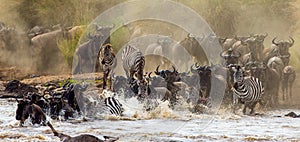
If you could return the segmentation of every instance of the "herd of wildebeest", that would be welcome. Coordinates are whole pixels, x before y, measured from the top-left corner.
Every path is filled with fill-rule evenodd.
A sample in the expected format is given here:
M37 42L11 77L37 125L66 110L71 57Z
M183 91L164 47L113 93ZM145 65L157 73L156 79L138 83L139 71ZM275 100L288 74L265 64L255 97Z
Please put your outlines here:
M110 42L110 33L114 26L101 27L96 25L96 31L93 35L89 34L86 42L82 43L76 50L75 55L78 64L74 67L73 74L87 73L96 71L96 67L99 66L104 75L102 76L101 90L109 90L115 94L108 99L104 97L100 99L104 104L102 108L108 108L109 112L114 115L122 115L122 106L114 97L127 99L132 98L137 98L140 103L143 104L145 111L150 111L156 108L160 102L168 101L170 109L175 109L177 104L186 103L191 106L189 110L194 113L202 113L201 105L209 109L212 105L214 100L211 96L224 97L223 105L228 106L240 104L244 104L243 114L248 106L251 110L250 114L254 113L254 108L258 102L262 107L275 107L279 105L279 99L285 100L292 99L292 87L296 77L295 69L289 63L291 55L288 50L294 45L295 40L291 37L282 41L275 37L273 38L271 47L264 47L265 39L269 34L250 34L247 36L236 36L229 38L220 38L213 34L205 35L196 35L188 34L183 40L179 42L179 46L169 48L161 41L156 43L155 47L151 46L153 52L167 52L186 50L193 58L194 64L189 64L189 70L185 72L179 72L176 66L186 66L183 57L179 55L175 56L174 60L176 64L169 64L170 69L160 69L162 65L156 65L156 70L147 72L143 69L148 62L139 48L132 45L127 45L122 51L122 62L117 60L113 48L115 47ZM44 124L50 126L56 136L71 139L70 136L56 132L46 117L47 114L53 119L57 119L62 116L66 120L79 115L86 115L85 110L89 110L92 108L99 108L96 103L87 98L86 92L91 86L86 81L76 82L71 81L61 84L52 82L41 85L33 85L25 84L17 80L12 80L6 84L5 92L16 93L18 105L16 112L16 119L20 121L20 126L30 116L33 124ZM53 42L50 35L56 36L60 31L41 31L41 28L36 27L29 32L31 44L35 46L45 46L37 42ZM210 64L202 46L217 42L221 46L223 51L218 54L223 60L217 64ZM14 29L6 28L4 24L0 24L0 33L2 42L8 40L4 32L9 32ZM115 75L114 68L117 66L122 66L127 76ZM243 80L250 77L256 78L255 83L244 83ZM10 42L3 42L5 47L9 47ZM79 27L72 27L68 32L74 30ZM107 139L113 141L117 139L108 137ZM236 104L235 94L239 97ZM242 92L237 92L238 88L243 89ZM217 86L214 90L212 86ZM241 76L242 82L239 81ZM281 92L282 98L279 97ZM256 91L260 89L260 93ZM165 53L158 53L162 55ZM240 97L244 95L247 97Z

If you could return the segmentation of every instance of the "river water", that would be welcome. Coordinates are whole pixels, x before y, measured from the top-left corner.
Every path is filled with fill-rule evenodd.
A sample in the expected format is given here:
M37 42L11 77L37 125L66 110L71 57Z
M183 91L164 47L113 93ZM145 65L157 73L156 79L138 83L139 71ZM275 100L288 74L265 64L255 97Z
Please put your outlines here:
M252 116L244 115L240 113L234 114L228 109L219 109L218 112L195 115L184 109L172 110L168 108L166 103L162 103L157 109L151 112L144 112L137 110L131 110L133 107L125 105L125 116L121 117L109 116L103 115L99 116L95 119L91 119L83 122L80 118L66 121L54 120L50 120L56 130L72 136L83 134L91 134L100 138L104 135L115 136L119 137L119 142L154 141L164 141L168 142L175 141L191 142L196 141L300 141L300 121L296 118L286 117L283 115L293 111L298 114L300 110L284 109L268 111L266 110L257 110L261 115ZM4 99L0 101L0 141L59 141L59 139L53 135L49 127L45 126L36 126L30 125L28 121L25 123L25 127L19 127L19 123L15 118L15 111L18 104L13 100ZM130 102L134 104L134 99Z

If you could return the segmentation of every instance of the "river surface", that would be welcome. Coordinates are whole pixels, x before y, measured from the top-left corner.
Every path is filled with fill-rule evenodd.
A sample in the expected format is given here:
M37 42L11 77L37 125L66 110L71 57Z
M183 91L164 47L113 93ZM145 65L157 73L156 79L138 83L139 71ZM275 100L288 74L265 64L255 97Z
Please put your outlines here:
M119 142L134 142L141 141L145 142L150 141L156 142L163 141L169 142L174 141L190 142L199 141L300 141L300 119L283 116L292 111L298 114L300 110L284 109L268 111L264 110L257 110L262 115L251 116L238 113L234 114L229 110L220 108L217 112L197 115L185 110L172 110L167 107L167 104L161 104L157 109L149 113L129 109L133 107L125 106L125 117L105 116L97 116L96 119L92 119L83 122L80 118L66 121L50 120L57 131L73 136L81 134L91 134L100 138L104 135L115 136L119 137ZM2 99L0 102L0 141L60 141L53 134L48 126L33 126L27 121L24 127L19 127L19 122L15 118L15 112L17 104L14 100Z

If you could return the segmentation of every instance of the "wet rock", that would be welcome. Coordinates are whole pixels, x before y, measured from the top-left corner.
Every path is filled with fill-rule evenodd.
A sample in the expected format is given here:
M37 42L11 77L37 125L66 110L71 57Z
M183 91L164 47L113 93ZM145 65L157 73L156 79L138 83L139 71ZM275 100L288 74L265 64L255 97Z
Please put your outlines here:
M287 116L295 118L299 118L300 116L299 114L298 116L295 112L291 112L285 115L286 116Z

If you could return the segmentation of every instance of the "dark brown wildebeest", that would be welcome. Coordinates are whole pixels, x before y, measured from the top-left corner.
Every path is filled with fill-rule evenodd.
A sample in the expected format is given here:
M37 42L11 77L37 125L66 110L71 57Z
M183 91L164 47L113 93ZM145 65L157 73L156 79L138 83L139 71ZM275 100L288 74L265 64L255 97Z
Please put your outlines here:
M31 104L30 101L26 100L17 100L18 104L16 112L16 120L20 120L20 126L23 126L25 120L30 117L32 122L32 124L41 124L45 125L47 121L46 119L46 115L45 114L39 106L35 104Z
M118 140L119 139L118 137L104 136L103 136L105 140L102 140L98 138L95 136L88 134L83 134L78 136L72 137L68 135L62 133L58 133L50 123L48 121L48 125L51 129L54 134L54 136L55 136L59 137L62 142L114 142Z
M5 86L5 90L3 91L10 93L16 93L18 96L23 97L23 94L27 94L29 92L33 92L37 93L38 91L38 89L28 84L23 83L18 80L13 80L9 81Z
M192 73L198 74L199 76L200 90L201 92L205 91L207 93L203 94L205 93L199 93L199 95L205 95L203 96L199 96L203 98L208 98L210 94L211 86L211 81L212 71L211 67L206 65L202 66L200 66L196 63L195 65L196 69L193 69L191 66Z
M165 100L169 100L170 102L170 107L172 107L173 108L177 101L178 90L179 91L180 91L180 87L173 83L176 82L177 82L181 80L180 75L177 70L176 70L174 66L172 66L173 70L174 71L166 70L162 70L158 71L159 67L158 65L155 72L155 74L161 76L166 82L166 88L171 92L171 96L166 96L162 99Z

